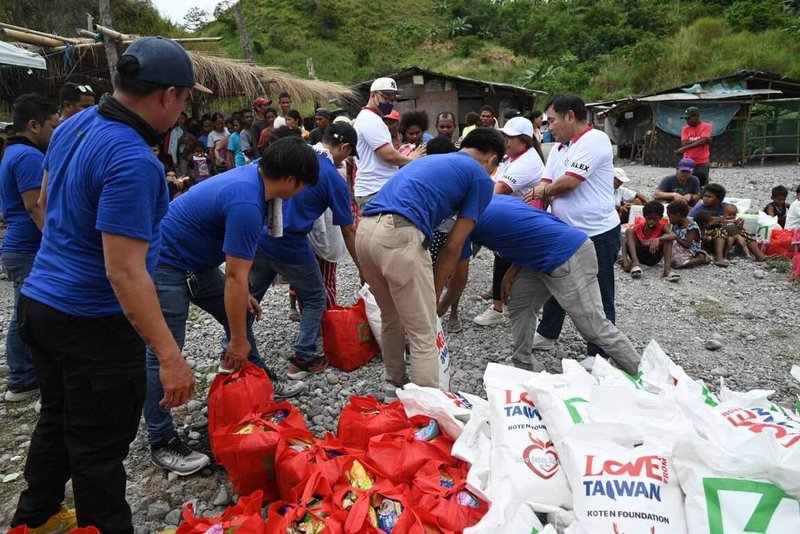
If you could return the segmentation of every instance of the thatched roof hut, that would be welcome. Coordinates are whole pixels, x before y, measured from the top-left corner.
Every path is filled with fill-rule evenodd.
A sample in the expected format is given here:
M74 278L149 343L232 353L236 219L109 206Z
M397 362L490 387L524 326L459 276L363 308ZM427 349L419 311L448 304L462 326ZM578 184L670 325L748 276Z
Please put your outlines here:
M187 51L193 61L198 82L213 90L213 95L193 94L195 106L211 99L240 99L248 101L262 95L275 100L281 92L288 91L298 105L337 101L343 105L355 96L354 90L336 83L298 78L273 67L260 66L239 60L193 51ZM47 63L47 71L33 71L18 69L4 71L0 79L0 99L11 103L20 93L35 92L55 98L62 84L67 81L91 85L99 93L112 90L104 46L92 39L68 38L57 36L43 37L41 32L32 33L29 42L18 44L43 56ZM131 37L117 42L118 53L123 53L130 42ZM22 32L13 31L13 37L19 39Z

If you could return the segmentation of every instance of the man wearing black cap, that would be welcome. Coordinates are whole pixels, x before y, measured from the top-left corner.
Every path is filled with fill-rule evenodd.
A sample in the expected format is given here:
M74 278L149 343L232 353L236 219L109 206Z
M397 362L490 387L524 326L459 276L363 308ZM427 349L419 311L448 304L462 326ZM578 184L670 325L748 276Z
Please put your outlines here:
M708 183L710 166L710 147L712 132L712 124L701 121L699 108L693 106L686 109L684 115L687 125L681 129L681 142L682 146L675 150L673 154L694 160L695 165L693 174L699 178L702 188Z
M331 124L331 113L325 108L318 108L315 112L314 121L315 119L316 128L312 130L307 140L312 145L322 142L326 129Z
M280 274L296 291L303 308L298 335L294 348L294 356L290 359L287 375L291 380L300 380L311 374L322 373L329 363L324 355L316 356L316 343L326 302L326 292L319 266L307 236L311 231L315 221L330 207L332 214L332 224L340 227L346 247L357 267L358 264L355 248L355 231L350 204L349 188L338 172L337 167L350 156L358 157L356 129L345 123L335 123L327 127L322 143L313 146L319 160L319 179L315 186L307 188L283 204L283 237L274 237L262 231L250 277L250 293L260 302L276 274Z
M133 534L130 509L125 499L126 474L122 463L138 429L145 393L145 343L153 347L160 361L164 408L180 407L192 395L195 380L165 322L152 279L161 240L160 223L170 201L162 167L150 148L175 122L192 90L211 92L196 82L190 57L176 42L158 37L144 37L131 44L117 63L116 90L103 97L99 105L71 118L56 130L45 159L42 202L46 207L42 243L30 275L24 283L19 308L22 339L30 346L40 382L42 409L31 443L25 473L28 488L22 492L11 526L44 527L45 532L61 532L75 526L60 509L66 481L72 479L79 526L95 526L105 534Z

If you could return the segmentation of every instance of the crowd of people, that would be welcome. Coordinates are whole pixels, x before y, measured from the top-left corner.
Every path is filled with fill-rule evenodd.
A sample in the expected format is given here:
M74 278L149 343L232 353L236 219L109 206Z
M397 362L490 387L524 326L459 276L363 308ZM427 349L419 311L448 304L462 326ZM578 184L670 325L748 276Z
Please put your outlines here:
M336 304L336 264L349 256L381 308L384 381L376 396L391 401L405 384L438 387L437 317L448 316L445 329L455 334L464 327L457 311L476 249L485 247L495 252L490 307L473 320L479 326L508 322L513 336L512 362L521 369L544 370L535 352L554 348L568 314L587 343L587 367L597 353L635 374L640 357L629 339L615 325L615 263L639 279L644 265L663 263L663 276L673 283L681 278L671 270L711 263L724 267L734 248L763 262L767 257L739 221L722 185L709 181L710 129L697 108L688 108L676 171L663 179L652 196L630 189L631 177L615 166L609 136L591 125L584 102L576 94L560 93L528 117L512 109L499 118L490 105L466 116L463 130L453 112L439 111L432 128L426 111L397 112L397 81L381 77L372 82L367 102L354 120L318 106L311 127L293 106L290 93L280 93L276 109L262 96L234 114L213 113L189 118L184 110L191 91L210 92L196 81L189 55L171 40L147 36L134 42L119 59L115 91L98 99L90 86L67 83L60 93L60 108L38 94L21 95L15 103L13 129L0 164L0 196L7 229L0 259L14 286L14 312L7 331L8 388L3 400L14 403L40 396L40 416L30 444L23 490L12 522L43 533L60 526L93 525L105 533L133 533L123 463L143 413L153 463L185 477L209 464L209 456L186 445L174 425L170 410L189 401L196 381L183 356L190 302L207 312L224 328L219 373L238 372L248 361L268 371L279 399L303 394L305 377L323 372L329 364L317 343L323 312ZM293 297L290 316L300 324L286 372L267 368L251 330L268 288L279 278L289 283ZM788 188L779 185L765 211L787 228L800 227L800 198L787 205ZM64 484L72 478L77 512L63 507ZM541 147L554 142L547 159ZM629 217L641 205L641 217Z

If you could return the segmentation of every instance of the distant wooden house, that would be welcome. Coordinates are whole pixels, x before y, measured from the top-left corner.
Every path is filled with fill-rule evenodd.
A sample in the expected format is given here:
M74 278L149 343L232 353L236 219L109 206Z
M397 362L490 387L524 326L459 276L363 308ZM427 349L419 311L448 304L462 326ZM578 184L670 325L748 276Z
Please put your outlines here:
M496 117L500 120L504 112L513 109L526 113L534 111L537 101L537 95L542 92L511 84L480 80L434 72L417 67L411 67L396 73L381 75L395 79L400 90L396 107L400 113L411 110L419 109L427 111L433 129L435 117L438 113L446 111L452 112L456 117L460 127L464 127L466 114L470 112L479 113L482 106L490 105L494 108ZM356 84L355 88L361 97L358 105L362 105L368 100L369 88L373 79ZM359 110L357 106L347 110L354 116Z
M711 151L713 165L728 166L768 158L800 160L800 81L769 72L741 70L721 77L695 82L649 94L612 101L588 104L595 126L603 129L617 146L619 156L651 165L670 167L678 163L673 151L680 146L680 130L684 124L683 113L687 107L694 106L701 110L701 120L712 123L713 129Z

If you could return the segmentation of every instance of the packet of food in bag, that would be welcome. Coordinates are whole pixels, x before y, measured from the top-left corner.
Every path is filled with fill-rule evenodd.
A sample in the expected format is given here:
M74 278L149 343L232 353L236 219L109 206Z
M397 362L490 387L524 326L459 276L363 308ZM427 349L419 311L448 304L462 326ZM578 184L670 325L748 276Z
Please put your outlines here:
M508 487L515 494L532 505L537 512L547 512L571 507L571 497L567 482L560 466L558 454L537 408L522 385L534 377L535 373L493 363L489 363L484 375L484 381L489 401L490 411L491 447L490 500L495 503L493 495L495 488Z
M567 532L571 534L623 533L687 534L687 530L683 504L683 497L672 462L669 445L665 445L655 438L641 433L634 420L629 424L607 424L589 423L573 427L559 444L563 468L573 492L576 521Z
M769 459L757 456L742 457L737 453L732 453L712 442L696 436L691 439L678 441L673 451L674 462L685 497L686 516L690 534L738 534L745 533L784 534L800 532L800 502L765 476L774 467Z
M401 390L397 390L397 395L404 407L407 417L422 415L435 419L447 435L454 440L460 435L467 420L469 420L472 409L471 402L459 394L434 388L417 386L410 382Z

